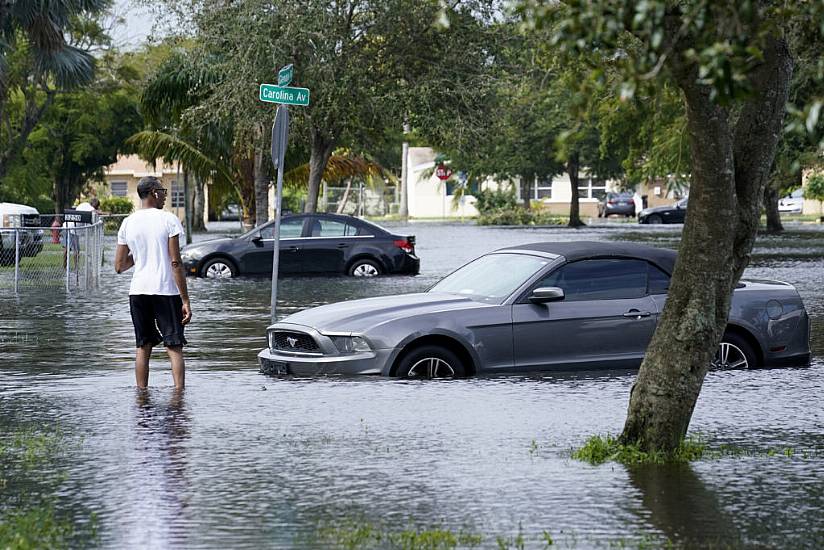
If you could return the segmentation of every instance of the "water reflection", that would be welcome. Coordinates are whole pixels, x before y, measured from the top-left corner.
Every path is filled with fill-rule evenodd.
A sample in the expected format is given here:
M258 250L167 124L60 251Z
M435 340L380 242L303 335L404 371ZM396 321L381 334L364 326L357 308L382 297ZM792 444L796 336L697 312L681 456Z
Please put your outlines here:
M671 541L686 548L725 547L741 547L740 534L731 517L720 504L717 494L705 484L689 464L661 465L630 466L627 470L632 486L639 490L644 509L649 515L649 521Z
M144 390L137 389L133 414L134 422L133 465L137 470L136 475L138 482L133 484L135 492L130 498L137 509L131 514L133 525L124 541L128 547L165 547L181 542L180 518L185 517L188 506L187 496L189 461L187 455L187 443L190 438L190 420L185 401L185 390L172 390L171 395L167 396L168 390L163 391L149 388Z

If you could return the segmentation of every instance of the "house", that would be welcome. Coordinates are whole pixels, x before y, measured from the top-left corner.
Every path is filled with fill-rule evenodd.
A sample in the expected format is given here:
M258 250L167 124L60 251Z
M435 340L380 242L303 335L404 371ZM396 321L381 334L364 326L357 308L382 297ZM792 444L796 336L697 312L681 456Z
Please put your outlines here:
M529 185L528 197L523 197L519 179L515 178L512 182L496 180L489 178L479 184L472 185L461 201L455 201L455 190L458 183L454 177L444 182L434 174L436 151L428 147L409 147L408 209L411 218L463 217L477 216L478 212L474 205L477 200L470 193L475 189L505 189L514 184L519 202L529 199L532 204L539 203L543 209L555 214L568 215L572 196L569 174L564 173L545 180L537 179ZM608 192L618 190L619 181L601 179L582 170L578 186L580 213L581 217L596 217L598 212L598 202ZM647 195L647 205L651 207L672 203L675 199L664 184L641 184L638 189L640 195Z
M108 166L104 172L105 189L99 194L103 196L107 195L130 198L135 209L139 208L141 203L137 193L137 185L140 178L147 176L154 176L159 178L168 192L164 210L174 213L179 219L184 220L185 216L184 203L185 199L183 175L176 163L168 164L159 162L154 165L145 161L134 155L120 155L115 164ZM193 180L190 178L190 201L194 204L192 195L194 188ZM208 211L208 191L206 190L204 213Z

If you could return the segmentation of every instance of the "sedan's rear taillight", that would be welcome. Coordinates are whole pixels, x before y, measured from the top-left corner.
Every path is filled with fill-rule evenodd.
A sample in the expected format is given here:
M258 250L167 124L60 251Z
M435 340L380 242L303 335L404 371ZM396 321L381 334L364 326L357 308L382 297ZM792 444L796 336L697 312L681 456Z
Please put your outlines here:
M405 239L400 240L394 240L393 243L396 247L400 248L406 252L411 254L414 253L414 247L413 243Z

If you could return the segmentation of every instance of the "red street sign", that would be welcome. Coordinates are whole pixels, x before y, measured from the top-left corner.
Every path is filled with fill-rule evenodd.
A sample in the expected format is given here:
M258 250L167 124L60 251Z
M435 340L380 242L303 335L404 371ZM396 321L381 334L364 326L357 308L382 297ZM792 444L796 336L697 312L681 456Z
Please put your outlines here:
M439 164L436 169L435 174L440 180L444 181L450 178L452 174L451 169L443 164Z

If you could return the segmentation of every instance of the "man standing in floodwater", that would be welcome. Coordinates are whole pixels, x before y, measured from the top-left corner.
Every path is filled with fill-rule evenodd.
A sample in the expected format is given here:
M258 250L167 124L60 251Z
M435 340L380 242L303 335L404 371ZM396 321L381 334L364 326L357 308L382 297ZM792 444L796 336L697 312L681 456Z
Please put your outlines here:
M142 208L124 219L118 234L115 262L115 270L119 274L135 266L129 293L131 317L134 325L136 344L135 374L137 386L142 389L148 387L149 359L154 346L163 343L170 359L175 387L182 390L185 384L185 368L182 347L187 343L184 336L184 326L192 319L185 274L180 254L180 237L184 233L182 225L176 216L162 210L166 197L167 190L163 188L160 180L152 175L139 179L137 190L138 195L142 202Z

